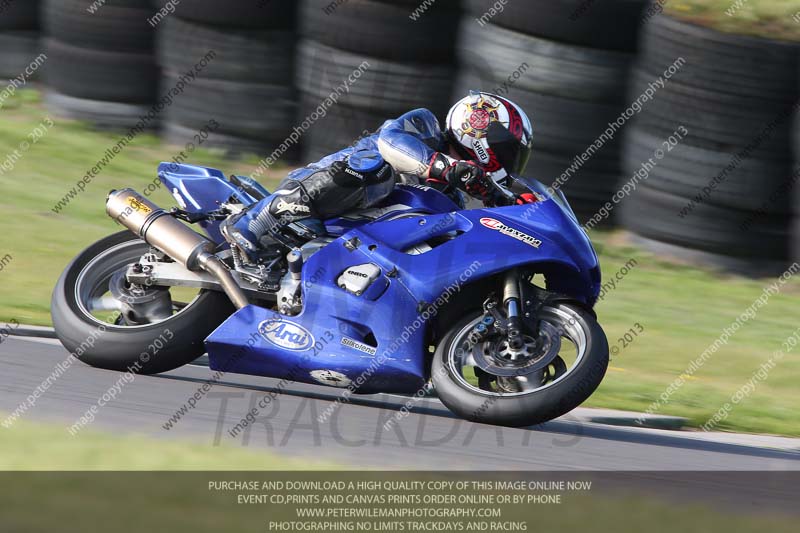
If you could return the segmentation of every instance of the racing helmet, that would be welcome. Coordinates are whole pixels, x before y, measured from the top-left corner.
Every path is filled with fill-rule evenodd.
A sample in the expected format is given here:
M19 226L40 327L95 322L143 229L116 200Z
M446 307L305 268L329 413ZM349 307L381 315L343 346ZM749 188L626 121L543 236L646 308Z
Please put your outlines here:
M505 98L488 92L470 91L469 95L457 102L450 110L446 119L446 133L451 143L463 158L473 160L498 179L508 174L519 174L526 166L532 150L532 127L529 119L521 107Z

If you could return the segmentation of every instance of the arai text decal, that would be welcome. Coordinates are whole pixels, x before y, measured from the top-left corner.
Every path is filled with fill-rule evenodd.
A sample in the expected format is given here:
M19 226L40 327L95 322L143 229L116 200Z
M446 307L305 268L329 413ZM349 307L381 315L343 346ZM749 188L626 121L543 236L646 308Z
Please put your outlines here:
M294 351L303 351L309 349L315 342L313 335L303 327L291 321L280 319L272 319L261 322L258 329L262 337L267 341L279 347Z

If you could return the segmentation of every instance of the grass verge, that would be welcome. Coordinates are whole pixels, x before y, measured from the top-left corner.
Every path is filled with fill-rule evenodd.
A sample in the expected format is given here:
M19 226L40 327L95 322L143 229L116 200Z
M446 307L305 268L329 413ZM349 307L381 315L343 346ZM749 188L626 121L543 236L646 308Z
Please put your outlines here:
M668 0L664 3L665 11L675 17L724 32L788 41L800 41L800 4L795 0Z
M179 440L157 439L134 435L123 436L89 429L73 437L62 426L20 421L10 429L0 428L0 471L150 471L173 470L188 471L215 470L226 471L299 470L329 470L337 468L329 464L301 459L291 459L262 451L252 451L230 446L207 446Z

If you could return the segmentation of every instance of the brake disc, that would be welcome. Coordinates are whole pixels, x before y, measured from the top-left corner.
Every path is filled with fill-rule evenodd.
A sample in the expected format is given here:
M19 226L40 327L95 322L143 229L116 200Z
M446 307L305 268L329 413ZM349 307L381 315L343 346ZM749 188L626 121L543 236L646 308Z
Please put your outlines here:
M539 334L536 339L528 335L523 336L523 346L519 349L512 349L506 339L483 342L473 346L471 353L477 367L489 374L500 377L514 377L530 374L545 368L557 357L561 347L561 340L558 328L541 320Z

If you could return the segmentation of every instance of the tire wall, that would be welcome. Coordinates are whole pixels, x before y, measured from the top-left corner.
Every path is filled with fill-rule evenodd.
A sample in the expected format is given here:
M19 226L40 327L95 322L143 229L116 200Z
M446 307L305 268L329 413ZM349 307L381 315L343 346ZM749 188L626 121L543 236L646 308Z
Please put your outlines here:
M725 34L662 15L654 18L644 27L639 54L630 79L628 100L632 100L679 58L683 65L626 128L623 147L623 165L626 177L640 171L643 178L617 211L623 226L645 239L704 254L709 262L723 266L732 259L748 264L763 263L785 264L791 256L791 225L798 203L792 201L799 169L792 155L792 131L798 96L798 48L796 44Z
M303 161L312 161L352 144L365 134L375 131L386 120L418 107L425 107L442 117L447 111L456 74L455 47L460 11L460 2L452 0L439 0L414 20L410 17L421 3L416 1L350 0L337 4L327 0L301 0L300 5L300 39L297 49L297 85L300 91L300 110L298 122L306 132L304 136Z
M291 131L297 109L297 96L293 81L295 44L296 6L294 2L272 2L196 0L177 4L175 11L159 24L156 42L156 54L161 70L161 92L165 94L185 81L186 90L165 110L163 134L169 142L183 146L182 156L188 158L191 151L200 144L206 148L219 148L233 154L243 152L263 154L282 142ZM198 71L198 62L208 57L206 65L192 81L190 73ZM157 6L169 4L166 0L157 0Z
M110 0L98 7L93 0L41 0L42 28L42 43L47 59L44 69L45 101L50 111L59 116L89 121L99 125L125 127L138 121L138 116L147 111L157 98L159 72L154 53L155 29L147 23L153 9L148 0Z
M0 14L0 79L5 80L20 76L42 51L39 42L40 14L39 0L30 0L23 2L13 2L5 6ZM32 79L38 79L38 73L33 73Z
M793 207L792 211L793 217L790 248L792 256L792 260L800 262L800 186L797 185L800 180L800 110L796 110L794 118L794 122L792 138L793 142L793 156L794 166L792 174L792 183L788 194L791 198L793 203ZM798 69L798 86L800 86L800 67Z
M580 220L585 223L613 193L622 176L621 140L619 135L605 141L584 160L582 156L603 132L627 107L625 91L637 44L638 22L646 0L618 0L590 3L579 0L535 0L499 3L489 0L468 0L458 43L461 70L456 83L455 98L473 89L489 91L509 98L523 107L531 118L534 131L534 150L525 173L549 185L556 183L567 195Z
M593 227L616 223L648 242L749 262L800 259L800 195L796 186L800 156L800 119L795 119L800 75L797 44L722 33L659 14L648 15L648 0L435 0L300 0L296 2L256 2L249 0L104 0L41 0L10 3L0 18L0 76L15 77L43 50L48 59L36 75L45 85L45 102L52 113L105 126L129 128L150 111L154 119L147 125L178 146L182 158L190 161L189 145L269 156L288 164L308 163L348 146L386 121L416 107L427 107L443 119L450 104L474 88L494 92L518 102L528 112L534 127L534 150L526 174L563 189L581 220ZM607 136L610 125L628 112L622 124ZM179 85L181 94L165 99Z

